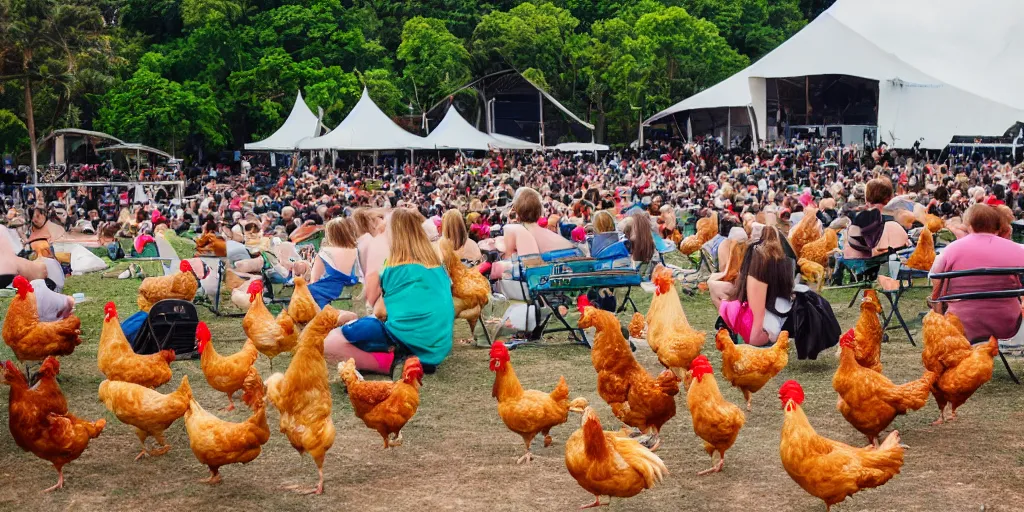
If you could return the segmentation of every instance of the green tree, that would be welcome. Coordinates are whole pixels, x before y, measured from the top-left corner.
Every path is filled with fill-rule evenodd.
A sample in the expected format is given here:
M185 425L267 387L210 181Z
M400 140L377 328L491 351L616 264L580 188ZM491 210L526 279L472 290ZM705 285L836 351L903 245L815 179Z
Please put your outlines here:
M165 148L179 148L183 142L190 146L195 154L202 155L204 149L218 149L224 147L227 141L222 113L214 101L212 87L193 81L180 83L166 79L143 65L129 79L110 91L103 97L98 114L97 127L125 139ZM142 60L154 60L150 54Z
M238 18L242 13L242 6L231 0L181 0L180 9L183 23L187 27L195 27L218 23L231 22Z
M0 109L0 154L15 153L28 144L27 130L25 125L13 112L4 109Z
M49 85L59 90L59 99L55 119L66 111L70 95L82 62L92 55L101 57L107 53L109 42L104 32L104 20L98 7L87 0L76 2L65 2L54 0L0 0L0 84L14 80L19 83L24 97L23 107L33 170L37 165L36 128L35 110L33 102L33 88L41 84Z
M711 21L730 45L741 53L755 60L772 50L805 25L806 21L800 10L799 0L684 0L683 4L688 12L694 16Z
M398 48L397 57L404 63L403 76L407 82L415 86L414 96L421 109L428 108L454 90L470 81L472 75L469 68L470 56L463 43L448 31L443 21L431 18L415 17L406 22L402 34L402 42Z
M370 96L381 110L386 114L393 117L406 109L405 95L390 70L384 69L371 69L362 74L362 81L367 88Z

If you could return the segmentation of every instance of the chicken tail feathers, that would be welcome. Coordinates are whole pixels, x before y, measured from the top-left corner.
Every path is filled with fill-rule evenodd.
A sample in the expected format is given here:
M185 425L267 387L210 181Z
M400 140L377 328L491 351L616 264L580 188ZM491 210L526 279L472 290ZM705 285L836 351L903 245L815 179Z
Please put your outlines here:
M565 376L561 376L559 381L554 390L550 394L551 399L557 402L567 401L569 396L569 389L566 381L564 377Z
M634 439L628 438L616 438L614 442L616 451L620 454L627 464L644 478L645 488L651 488L662 481L668 473L668 468L659 456L649 450Z

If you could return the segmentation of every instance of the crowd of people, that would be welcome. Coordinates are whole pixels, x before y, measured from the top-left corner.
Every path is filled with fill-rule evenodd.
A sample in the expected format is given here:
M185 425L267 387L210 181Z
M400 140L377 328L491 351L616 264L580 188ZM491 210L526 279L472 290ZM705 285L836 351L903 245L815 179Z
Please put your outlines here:
M13 252L39 241L59 241L68 231L97 236L102 243L122 237L137 239L166 230L195 240L196 254L228 258L238 272L251 274L265 264L258 254L323 233L324 240L317 254L281 259L276 271L284 281L298 275L313 283L329 278L342 286L362 281L367 312L379 311L387 297L387 321L356 317L327 340L327 353L335 359L355 357L363 370L386 371L392 363L389 347L406 344L428 365L440 364L451 345L452 327L429 320L421 297L451 296L436 248L439 239L449 239L463 261L496 283L509 277L508 260L515 256L582 247L590 234L618 231L629 244L632 259L643 265L682 243L696 220L715 215L714 235L706 245L716 271L707 282L714 304L733 325L746 341L759 346L771 343L780 332L793 287L797 255L787 238L810 207L823 226L843 231L842 258L864 258L906 247L926 215L936 216L957 239L934 265L944 271L976 264L980 253L985 265L1006 263L1021 250L987 237L1010 238L1015 221L1024 217L1024 165L986 155L932 155L892 151L883 146L869 150L826 142L796 142L752 151L726 147L711 137L693 142L650 141L641 148L598 155L544 152L494 153L476 159L462 154L384 165L357 165L341 162L302 161L291 169L254 164L229 172L224 168L188 169L184 197L177 197L172 189L152 188L139 195L135 190L74 187L56 193L6 186L2 196L3 220ZM20 273L16 265L0 262L0 276ZM413 333L437 332L436 339L409 336Z

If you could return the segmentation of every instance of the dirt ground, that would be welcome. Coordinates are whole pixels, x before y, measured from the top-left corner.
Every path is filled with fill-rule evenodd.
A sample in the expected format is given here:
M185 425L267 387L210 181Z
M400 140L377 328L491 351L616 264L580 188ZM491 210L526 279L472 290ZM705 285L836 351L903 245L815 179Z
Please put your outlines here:
M384 452L380 437L355 418L340 381L332 384L337 439L325 463L326 489L324 496L300 496L283 489L287 484L315 485L317 469L309 457L300 457L277 430L278 413L271 407L268 414L273 433L261 456L250 464L222 468L223 484L211 487L196 481L209 475L192 455L182 421L166 432L173 449L164 456L132 462L139 448L133 431L105 410L95 394L102 377L95 362L103 304L112 297L124 317L134 311L137 282L89 277L70 278L67 292L84 291L91 299L79 307L86 342L62 362L61 384L74 414L88 419L107 418L107 428L79 459L66 467L66 488L43 496L38 492L54 483L57 475L49 464L17 448L6 428L0 429L0 471L4 484L0 499L2 510L271 510L572 510L592 499L565 470L563 442L578 426L578 415L553 431L555 442L549 449L536 442L532 464L515 465L523 449L520 438L506 429L497 414L487 350L459 345L435 375L425 377L419 412L404 430L405 445ZM879 489L861 492L833 510L843 511L1021 510L1024 506L1024 453L1022 387L1013 384L997 359L995 377L963 406L955 423L931 427L938 411L934 403L893 422L909 448L901 474ZM671 472L660 485L631 499L612 499L610 510L822 511L824 504L804 492L785 474L777 452L783 415L775 392L783 381L796 378L806 389L805 411L819 434L860 446L865 440L837 413L831 379L838 362L831 350L816 361L798 361L793 353L788 367L758 394L723 473L697 478L694 473L711 465L693 431L683 399L677 417L664 427L661 455ZM564 335L554 335L541 344L512 351L512 362L524 386L549 391L564 374L573 396L585 396L600 415L607 431L620 427L596 392L596 379L586 347L568 345ZM891 341L883 346L884 373L898 384L921 376L919 321L911 324L918 346L911 346L902 331L890 330ZM709 331L705 352L710 357L726 398L740 404L743 395L723 382L711 331L715 317L706 294L683 301L691 323ZM160 391L173 389L188 374L198 401L212 412L225 405L227 399L207 386L196 361L174 363L175 378ZM200 315L210 324L219 353L235 352L244 340L238 319L217 318L201 307ZM827 292L844 330L854 324L858 309L845 307L853 290ZM903 313L908 320L924 309L924 289L913 291L903 299ZM661 370L649 347L639 346L635 356L651 372ZM231 413L218 412L225 420L242 421L249 413L242 407ZM256 366L264 377L269 375L268 359L260 357ZM634 293L643 312L649 300L642 291ZM275 366L280 372L289 359L283 354ZM459 323L455 337L466 336L466 325ZM0 346L0 359L12 357L6 346ZM0 407L0 422L7 423L7 407ZM7 299L0 299L0 315L6 310Z

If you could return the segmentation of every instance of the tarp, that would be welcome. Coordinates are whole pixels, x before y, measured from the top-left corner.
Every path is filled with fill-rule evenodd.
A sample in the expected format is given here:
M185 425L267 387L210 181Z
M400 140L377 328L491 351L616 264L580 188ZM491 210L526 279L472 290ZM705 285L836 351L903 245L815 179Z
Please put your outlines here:
M554 146L554 149L564 152L585 152L606 151L610 150L608 145L593 143L563 143Z
M432 145L423 138L408 132L393 122L369 97L368 91L364 88L361 98L349 114L334 130L323 136L303 140L298 143L299 149L307 150L316 149L328 149L358 151L393 150L398 149L435 149Z
M71 251L71 267L72 271L75 275L79 275L87 273L94 272L106 269L106 265L100 258L84 247L76 244Z
M306 138L311 138L317 135L319 122L318 118L310 109L305 102L300 91L299 91L291 112L281 127L270 136L262 141L244 144L245 150L262 151L271 151L290 152L296 149L299 141Z
M1019 84L1024 83L1024 55L1013 41L1024 29L1024 2L1017 0L977 0L969 3L956 0L840 0L801 31L745 70L649 118L646 125L671 114L700 109L724 107L753 107L760 139L766 134L765 79L833 74L854 76L879 81L878 127L880 139L896 147L911 147L917 140L926 148L942 148L956 135L1001 135L1016 122L1024 119L1024 96L1019 91Z
M441 149L488 150L492 147L497 147L499 143L495 138L478 130L468 123L458 112L454 106L450 106L441 122L435 128L425 139L433 148Z

